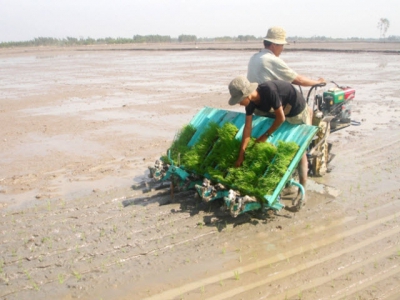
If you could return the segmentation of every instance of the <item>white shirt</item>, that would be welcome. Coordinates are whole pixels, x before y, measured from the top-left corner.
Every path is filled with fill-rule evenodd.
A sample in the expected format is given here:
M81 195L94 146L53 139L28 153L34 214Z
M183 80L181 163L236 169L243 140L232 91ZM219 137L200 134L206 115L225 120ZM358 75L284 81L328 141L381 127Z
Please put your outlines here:
M296 72L287 66L287 65L283 60L276 56L268 49L262 49L261 51L253 55L250 60L248 66L248 70L247 77L250 82L256 82L260 84L270 80L281 80L286 81L291 83L297 76Z

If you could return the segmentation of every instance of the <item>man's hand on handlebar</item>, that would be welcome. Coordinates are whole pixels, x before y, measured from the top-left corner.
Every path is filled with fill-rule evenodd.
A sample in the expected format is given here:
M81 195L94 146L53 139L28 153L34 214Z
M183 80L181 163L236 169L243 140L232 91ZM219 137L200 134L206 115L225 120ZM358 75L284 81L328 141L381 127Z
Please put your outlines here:
M320 78L317 80L318 82L317 86L321 87L326 85L326 80L324 78Z

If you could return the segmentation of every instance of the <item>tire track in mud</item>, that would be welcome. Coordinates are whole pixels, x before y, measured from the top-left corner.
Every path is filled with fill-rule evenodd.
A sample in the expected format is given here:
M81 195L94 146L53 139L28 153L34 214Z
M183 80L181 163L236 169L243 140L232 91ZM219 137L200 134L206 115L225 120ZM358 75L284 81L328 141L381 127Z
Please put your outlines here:
M361 183L355 179L342 187L350 187L350 191L344 193L348 200L341 196L337 202L344 202L343 206L355 212L352 217L346 217L340 221L331 223L329 227L320 227L309 230L307 234L300 233L298 239L319 239L328 243L324 245L310 243L310 248L303 248L296 252L286 252L276 255L276 260L266 260L264 266L254 265L253 269L242 265L225 272L169 290L172 295L161 293L149 298L174 299L181 297L188 299L203 299L209 298L223 299L224 291L237 291L237 294L227 294L227 298L236 299L269 299L277 294L278 299L291 298L318 299L324 296L332 295L338 291L336 297L341 298L351 295L355 298L366 299L376 298L375 294L384 297L392 295L398 296L400 292L396 287L400 281L398 267L387 266L388 261L395 263L400 258L399 233L397 228L387 232L387 238L382 229L377 231L376 227L382 227L378 217L392 206L391 214L386 221L399 225L397 217L393 212L398 211L398 201L390 203L399 192L395 177L398 172L398 155L389 150L398 147L399 142L397 139L385 140L379 139L372 149L366 148L363 142L359 143L356 148L349 149L340 154L354 157L349 166L342 166L343 170L352 169L351 164L360 170ZM342 225L345 232L350 228L359 228L358 232L346 235L346 242L342 242L338 235L336 241L329 243L326 236L338 230ZM262 283L243 292L243 286L251 286L251 283L259 282L261 277L269 278L276 273L282 273L289 272L281 278L277 278L266 284ZM302 265L302 256L308 256L309 267L299 270L297 265ZM321 273L320 269L324 270L336 265L343 267L340 272L329 270L327 274ZM327 254L318 260L308 252L319 251ZM380 174L380 167L390 168L393 172ZM378 249L382 245L388 244L392 245L386 252ZM342 266L339 262L347 260L346 256L354 257L354 261L347 261L346 265ZM331 251L328 247L337 249L338 256L330 256ZM376 173L368 174L368 168L376 168ZM383 186L382 181L395 183L390 186ZM272 243L279 238L268 238L268 242ZM316 274L320 281L313 281L307 279L315 278ZM354 243L360 247L348 247ZM293 283L298 276L297 282L287 285L288 281ZM295 242L294 245L302 245L302 242ZM235 275L240 276L240 280L235 280ZM364 169L366 178L361 177ZM272 271L269 265L276 266ZM359 240L354 241L357 236L361 236ZM269 284L267 290L262 289ZM354 150L359 154L354 156ZM345 254L342 249L348 249ZM373 278L368 281L364 278ZM256 277L253 273L259 273ZM319 296L315 293L317 289ZM352 179L349 171L349 178Z
M116 266L160 252L164 252L171 248L184 244L193 243L217 232L215 228L204 229L194 234L184 234L199 225L193 222L193 217L189 211L171 212L171 207L165 206L165 195L155 192L143 197L134 195L129 199L146 198L147 202L137 201L134 205L123 207L123 202L127 197L119 197L97 202L87 202L83 200L72 203L51 203L21 211L6 212L0 222L2 250L0 254L0 286L5 285L0 290L0 297L8 297L12 296L18 299L24 299L19 296L20 292L43 288L47 285L59 281L58 275L62 274L62 281L90 274L99 273L110 267ZM188 193L176 194L175 200L181 201ZM35 282L26 282L28 278L35 278ZM47 226L43 226L38 220L43 220ZM168 226L173 230L161 230ZM105 261L104 257L114 257ZM152 230L158 233L149 234ZM127 220L122 223L121 229L121 220Z
M358 148L346 149L340 149L340 156L345 156L349 155L354 152L358 153L357 154L352 162L354 164L363 164L364 168L368 167L372 167L380 165L385 162L396 163L398 164L399 153L394 154L392 150L396 148L400 148L400 140L388 140L390 141L385 141L377 147L371 148L366 147L363 143L358 144ZM335 159L336 161L340 160L340 157Z
M116 198L91 205L85 205L77 210L68 206L64 208L64 213L52 213L46 209L30 214L24 212L23 217L29 215L29 219L48 217L52 228L44 234L40 235L37 239L49 236L55 241L54 230L61 221L70 219L74 222L70 228L83 222L88 224L93 221L96 226L102 225L106 232L102 239L98 238L90 239L77 247L73 242L71 247L62 249L57 247L56 241L53 247L61 251L48 251L48 256L42 244L31 252L24 252L31 255L37 251L41 253L44 263L40 262L40 256L26 256L14 261L6 259L4 269L8 269L9 275L12 270L16 271L13 276L9 278L11 288L15 288L11 281L27 276L25 270L29 270L29 277L40 278L37 285L42 288L47 285L59 281L57 274L64 269L71 270L66 273L64 280L73 281L75 274L88 275L103 272L104 268L108 268L159 252L164 252L170 248L190 243L184 247L198 248L195 242L209 244L209 237L218 232L215 227L204 227L201 232L187 234L184 229L193 230L198 224L189 212L171 213L180 202L171 205L157 206L156 196L152 204L144 206L130 206L123 208L121 202L124 198ZM325 237L328 230L336 230L343 226L351 227L358 224L360 216L352 216L339 220L333 220L329 227L319 226L311 229L306 232L300 232L297 239L307 239L313 235ZM171 222L176 224L172 230L163 231L162 228L156 239L146 237L147 229L155 230L158 226L153 223L157 218L161 228L170 226ZM369 209L365 214L372 215L378 215L392 207L399 208L394 201L383 205ZM325 245L318 243L310 244L309 249L305 248L300 251L286 253L291 260L315 247L317 249ZM11 295L17 296L21 290L33 290L31 286L25 284L13 290L5 289L2 296ZM120 232L121 228L114 232L114 221L125 219L133 224ZM396 215L390 215L367 224L369 228L394 219ZM7 246L8 253L23 242L17 239L14 246L10 246L11 238L14 233L11 230L9 238L2 244ZM46 263L45 261L52 256L62 256L57 260L68 261L60 266ZM84 230L86 235L101 235L101 231L92 225ZM93 214L94 220L88 220L84 211L92 211L93 207L102 207L97 213ZM135 242L141 240L143 244L128 243L125 235L127 231L135 237ZM265 264L261 269L266 268L267 264L282 263L281 254L274 259ZM242 276L247 276L257 270L249 268L238 274ZM200 286L197 282L188 292L201 288L206 283L202 282ZM147 222L147 218L153 220L140 229L135 227L143 222ZM116 256L112 261L101 261L103 256ZM10 222L13 216L18 218L18 214L11 214L3 221ZM219 276L206 285L214 285L222 278ZM225 273L225 279L232 278L233 271ZM21 261L24 261L24 270L20 270L18 266ZM94 261L92 268L88 268L88 261ZM21 223L18 219L14 219L15 226ZM267 241L272 242L279 239L278 236ZM194 205L193 201L187 201L186 205ZM110 237L114 235L114 241L110 243ZM62 257L63 253L68 253L69 257ZM166 220L158 220L158 215ZM53 276L47 275L50 269ZM132 219L132 213L138 216ZM329 245L329 238L324 241ZM178 201L185 200L177 197ZM181 287L178 294L182 293ZM33 231L38 230L35 226ZM70 262L71 258L75 262ZM255 281L260 281L257 277Z
M379 157L381 156L383 150L387 149L391 147L395 147L399 148L400 144L400 140L391 140L382 145L377 146L379 147L374 147L374 148L361 151L358 152L358 156L366 158L365 157L371 158L370 156L366 156L373 154Z
M358 282L358 285L354 284L348 288L337 292L328 299L343 299L343 296L350 297L350 299L357 299L357 293L374 285L380 282L385 281L395 276L400 277L400 264L395 265L390 267L382 271L372 275L368 278L363 281ZM391 290L387 292L383 292L380 298L385 300L388 296L397 294L397 297L400 293L400 287L396 287ZM388 250L381 255L387 255L387 258L391 254ZM373 258L370 259L366 261L370 262L369 263L373 262ZM348 292L352 293L349 296ZM327 299L326 297L322 299Z
M400 240L400 226L398 213L391 210L390 214L373 220L360 222L359 217L348 217L342 222L335 222L323 229L319 228L307 234L313 238L307 245L281 253L255 263L244 265L222 273L175 288L147 298L145 300L162 299L175 299L180 296L191 299L241 299L245 298L252 299L283 299L299 296L300 290L303 296L309 290L314 290L329 284L334 280L349 274L368 265L376 264L376 260L397 259L398 263L385 268L374 275L375 279L365 280L361 285L348 280L349 285L338 291L336 297L342 297L349 293L356 293L390 277L400 274L400 250L399 246ZM267 286L277 286L279 281L287 282L289 278L297 274L311 269L320 268L325 263L336 265L347 256L358 254L362 250L367 251L370 246L372 253L363 253L362 258L342 266L332 273L321 275L308 283L299 282L296 287L288 288L281 292L275 291L271 294L267 292L257 292ZM323 251L327 248L338 247L337 252L325 251L327 255L304 262L300 257L307 255L312 256L313 252ZM368 214L380 214L392 206L399 208L398 202L391 202L386 205L368 210ZM231 289L224 288L224 292L218 294L218 281L221 285L221 281L228 281L233 285ZM287 268L282 268L271 274L270 266L274 264L281 264L290 260ZM357 243L349 244L348 239L353 239L361 235L371 235ZM331 231L335 232L341 226L351 228L339 233L332 234ZM240 287L234 285L234 275L240 277ZM316 299L315 293L311 292L304 299ZM381 243L390 245L380 250ZM264 274L266 278L262 280L258 280ZM306 235L302 235L299 239L304 239ZM203 288L203 294L198 293ZM378 271L376 267L373 271ZM257 272L262 274L255 275Z
M360 201L365 202L364 199L375 195L377 200L378 194L385 190L391 193L390 197L395 197L400 191L398 185L400 178L400 153L393 150L400 148L400 143L399 134L395 133L391 137L378 134L374 144L361 140L351 148L345 146L340 148L334 160L331 165L333 165L333 170L329 176L330 184L339 187L342 191L341 200L347 199L355 208ZM366 205L371 205L373 201L369 201ZM348 157L352 157L349 161Z
M98 195L98 201L79 200L72 203L52 203L20 212L6 214L0 224L1 228L10 228L8 232L1 232L3 268L8 277L0 296L10 295L10 299L31 299L20 295L21 291L32 292L36 287L26 277L35 278L36 286L44 290L53 283L57 284L59 274L73 286L79 286L78 275L99 278L108 270L114 270L122 264L134 269L143 270L147 267L142 264L152 255L161 261L168 261L167 256L172 255L179 256L179 251L186 249L195 249L208 254L208 246L220 238L218 226L230 219L224 217L214 223L205 224L204 218L206 214L199 214L198 202L188 193L176 194L174 201L166 205L170 196L166 193L156 191L145 194L131 193L130 196L115 197ZM191 298L196 299L219 295L218 282L222 280L231 285L230 290L235 291L234 271L243 278L238 281L242 286L248 286L250 277L255 284L261 280L252 273L260 272L270 279L271 271L268 266L285 264L288 258L292 263L302 261L298 256L304 256L315 248L322 252L323 247L334 247L338 242L330 243L326 236L344 227L355 228L369 222L361 219L365 216L377 216L393 206L398 210L397 202L391 202L379 201L379 206L363 211L358 215L332 220L328 227L322 225L296 233L296 240L306 240L319 238L327 244L310 243L308 248L299 248L295 251L278 254L266 260L262 266L257 262L252 270L250 265L241 265L226 272L213 276L211 281L194 282L187 291ZM376 194L377 198L385 198L390 201L390 195L399 188L394 187L381 194ZM297 273L290 273L291 267L287 265L287 276L273 280L270 284L286 280ZM255 293L251 299L261 297L256 293L264 285L259 285L244 292ZM268 238L268 243L276 243L280 238L279 234ZM184 293L181 287L176 289L176 298ZM208 292L199 295L198 291L204 286ZM320 262L310 269L317 268L325 262L320 257ZM363 156L359 156L354 163L362 163ZM373 284L380 284L381 277L377 277ZM179 249L176 254L169 250L175 247ZM304 223L304 213L301 219L293 221ZM274 294L284 296L279 290L275 290ZM243 297L242 291L232 297ZM316 285L310 285L311 290L319 287ZM364 208L372 206L370 200ZM366 235L361 229L357 234ZM347 293L353 290L342 288ZM311 300L314 294L309 291ZM382 255L380 251L373 255ZM335 258L327 262L334 263ZM309 267L300 272L309 271ZM44 223L36 221L44 219ZM124 205L124 201L131 205ZM21 246L26 249L20 251Z
M300 267L293 269L289 272L285 272L285 276L290 274L292 275L307 268L310 268L329 260L335 259L342 255L348 255L370 245L375 242L379 242L400 232L400 228L395 228L375 238L368 239L363 242L359 243L328 256L322 260L316 260L309 263L305 263L304 268ZM324 284L331 283L333 280L359 269L368 264L374 263L377 259L373 256L368 259L358 261L348 266L344 267L333 275L330 274L326 276L315 279L311 279L309 283L301 286L302 291L314 289ZM271 300L278 300L283 298L281 297L293 297L299 295L299 287L287 290L279 295L267 298ZM379 276L379 280L383 280L388 277L387 273L391 276L400 273L399 265L398 264L391 267L393 269L386 270ZM341 298L344 293L352 290L355 286L354 284L340 291L335 291L335 293L328 297L323 297L319 299L326 299L334 297ZM374 253L374 255L379 255L384 257L388 257L396 252L396 247L392 246L384 251ZM361 285L359 282L358 290L360 290L371 285L371 278L368 277L369 285ZM259 284L254 287L260 286L262 284Z

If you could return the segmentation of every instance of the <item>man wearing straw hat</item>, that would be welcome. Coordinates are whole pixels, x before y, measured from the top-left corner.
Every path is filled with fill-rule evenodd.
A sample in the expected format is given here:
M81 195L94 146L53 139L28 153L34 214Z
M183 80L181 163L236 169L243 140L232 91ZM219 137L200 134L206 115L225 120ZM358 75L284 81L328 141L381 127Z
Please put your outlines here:
M270 27L263 42L265 48L253 55L249 60L247 78L251 82L255 82L259 84L272 80L282 80L296 85L305 86L311 86L326 82L322 77L317 80L311 79L297 73L292 69L279 57L283 50L285 44L287 44L286 37L286 33L284 29L280 27ZM306 168L307 160L304 156L299 166L300 184L301 182L305 188L306 177L307 179ZM305 112L309 113L306 124L311 124L311 122L313 113L306 103ZM254 113L258 115L267 115L268 113L260 110L256 107ZM290 110L290 104L285 107Z
M280 27L270 27L268 31L263 43L265 48L252 56L249 62L247 77L250 82L256 82L260 84L270 80L281 80L302 86L312 86L321 83L325 83L325 79L321 78L314 80L298 74L292 69L279 57L283 50L285 44L287 44L286 37L286 33L284 29Z

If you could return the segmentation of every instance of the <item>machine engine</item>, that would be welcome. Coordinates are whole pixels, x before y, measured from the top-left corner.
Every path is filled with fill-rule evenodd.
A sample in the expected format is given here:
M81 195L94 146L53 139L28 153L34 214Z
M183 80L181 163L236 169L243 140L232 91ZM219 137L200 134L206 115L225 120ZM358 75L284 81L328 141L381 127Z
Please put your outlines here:
M351 123L351 111L352 107L351 100L353 100L355 96L355 89L349 87L337 86L326 91L322 95L317 95L316 100L318 109L323 113L323 116L334 116L331 122L332 128L333 129L335 123Z

